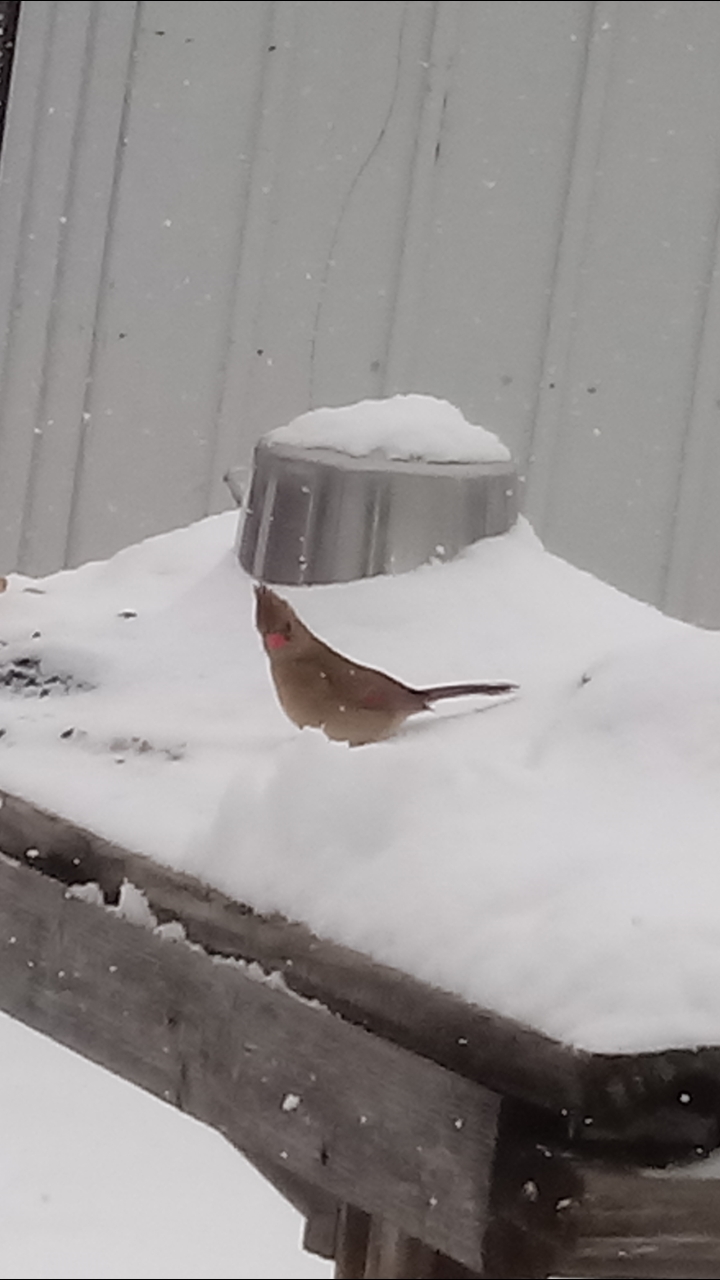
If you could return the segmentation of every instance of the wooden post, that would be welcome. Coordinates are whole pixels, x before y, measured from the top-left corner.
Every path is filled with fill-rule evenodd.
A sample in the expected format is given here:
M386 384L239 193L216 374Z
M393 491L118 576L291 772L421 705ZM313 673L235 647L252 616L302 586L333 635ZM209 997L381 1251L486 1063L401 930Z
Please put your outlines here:
M385 1219L376 1216L371 1219L364 1277L368 1280L383 1280L386 1276L395 1280L430 1280L434 1276L437 1254L419 1241L410 1237Z
M335 1280L363 1280L366 1274L366 1262L370 1222L369 1215L349 1205L344 1205L340 1213L335 1258Z
M479 1273L469 1270L441 1252L434 1250L379 1216L371 1216L346 1204L340 1214L336 1254L335 1280L475 1280Z

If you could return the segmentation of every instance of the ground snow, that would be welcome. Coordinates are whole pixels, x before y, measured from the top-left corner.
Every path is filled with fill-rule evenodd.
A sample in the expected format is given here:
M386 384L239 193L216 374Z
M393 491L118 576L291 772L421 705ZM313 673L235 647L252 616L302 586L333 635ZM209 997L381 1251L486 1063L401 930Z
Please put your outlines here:
M499 679L520 683L513 700L466 699L416 718L392 741L352 750L290 724L278 709L252 619L252 585L232 554L236 516L231 512L127 549L110 560L34 582L13 575L0 602L0 675L26 656L40 659L40 678L60 672L67 682L41 698L36 687L0 689L0 785L171 865L193 872L262 910L278 909L332 937L471 999L590 1049L627 1051L720 1042L720 787L720 639L669 619L545 552L527 525L478 544L456 560L396 577L283 591L310 627L340 650L416 684Z
M0 1015L0 1187L0 1280L195 1280L211 1276L218 1280L278 1280L331 1277L331 1264L301 1251L302 1217L219 1133L5 1015Z

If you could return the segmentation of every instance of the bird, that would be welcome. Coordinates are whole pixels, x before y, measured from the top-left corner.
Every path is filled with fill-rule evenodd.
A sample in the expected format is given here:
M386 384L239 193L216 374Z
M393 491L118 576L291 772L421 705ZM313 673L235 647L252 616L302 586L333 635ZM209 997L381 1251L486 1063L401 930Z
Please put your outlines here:
M518 686L511 683L466 683L415 689L378 670L350 660L326 644L309 630L286 601L265 585L255 586L256 602L255 622L270 664L271 675L280 705L289 719L300 728L320 728L330 740L358 746L379 742L393 736L409 716L431 709L432 704L440 700L475 694L494 696L513 693Z

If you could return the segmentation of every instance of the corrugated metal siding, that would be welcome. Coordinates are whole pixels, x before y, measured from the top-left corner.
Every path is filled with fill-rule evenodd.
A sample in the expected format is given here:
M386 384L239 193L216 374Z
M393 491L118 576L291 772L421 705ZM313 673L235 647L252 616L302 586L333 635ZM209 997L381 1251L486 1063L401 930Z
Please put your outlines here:
M717 3L394 3L82 3L24 4L0 183L0 555L2 567L37 572L103 555L146 534L192 520L226 503L221 477L228 464L247 458L259 433L312 406L413 389L446 396L506 438L527 474L526 510L550 546L627 590L710 625L720 624L720 390L715 352L720 341L717 232L720 195L720 8Z

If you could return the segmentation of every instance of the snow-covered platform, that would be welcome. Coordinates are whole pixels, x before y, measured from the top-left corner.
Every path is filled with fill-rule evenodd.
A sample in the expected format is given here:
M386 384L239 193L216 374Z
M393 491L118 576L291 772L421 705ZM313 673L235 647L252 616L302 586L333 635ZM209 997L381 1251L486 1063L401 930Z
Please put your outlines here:
M472 680L513 680L519 695L498 705L469 700L414 719L394 739L354 750L289 724L277 706L252 618L252 585L233 556L236 517L230 513L128 549L110 560L36 582L12 575L0 600L0 833L2 1007L219 1128L275 1180L310 1218L308 1244L339 1257L338 1275L579 1275L714 1276L720 1269L713 1179L643 1176L638 1166L705 1157L720 1143L720 945L717 842L720 814L720 640L665 617L547 554L526 525L477 545L456 560L392 578L286 591L299 615L334 648L418 686Z
M337 650L417 686L473 680L510 680L520 687L511 700L464 699L412 720L390 741L353 750L287 722L277 704L253 618L253 586L233 556L236 516L229 513L127 549L110 560L37 581L12 576L0 600L0 786L118 843L201 879L260 911L279 911L321 934L580 1048L623 1053L720 1043L720 863L716 848L720 822L720 637L663 616L547 553L526 525L479 543L453 562L343 585L283 590L302 619Z

